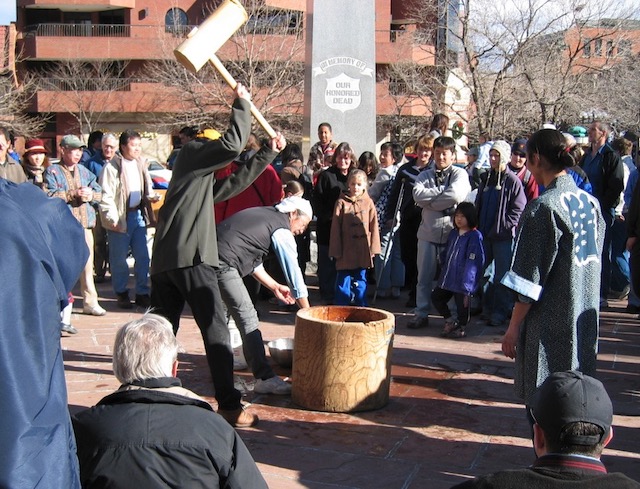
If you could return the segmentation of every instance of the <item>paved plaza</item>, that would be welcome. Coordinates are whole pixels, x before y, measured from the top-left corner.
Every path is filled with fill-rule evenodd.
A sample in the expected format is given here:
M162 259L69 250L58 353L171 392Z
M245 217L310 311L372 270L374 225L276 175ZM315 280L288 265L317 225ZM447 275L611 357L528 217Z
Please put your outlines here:
M404 295L398 300L378 300L376 306L394 313L396 318L390 403L382 409L357 414L339 414L308 411L293 404L290 398L253 393L253 378L248 371L236 371L236 382L251 410L259 415L260 423L254 428L238 430L272 489L312 488L317 489L372 489L447 488L472 476L501 469L527 466L534 458L523 407L514 396L512 387L513 363L500 352L500 337L505 328L489 327L475 318L468 328L468 337L460 340L439 338L443 320L432 316L430 329L408 330L405 324L412 318ZM620 471L640 481L640 445L638 438L640 423L640 321L623 311L627 301L614 301L602 314L601 335L598 375L611 395L614 407L614 438L602 459L610 471ZM102 304L109 312L104 318L81 315L81 300L77 299L72 322L80 334L61 338L71 413L90 406L119 386L111 371L111 349L117 327L141 314L142 310L118 311L109 282L97 285ZM200 333L188 310L183 317L178 338L184 349L180 356L179 376L186 387L215 403ZM264 341L294 336L295 314L261 300L258 305ZM318 292L311 287L311 304L317 304ZM275 370L284 377L292 373L279 367Z

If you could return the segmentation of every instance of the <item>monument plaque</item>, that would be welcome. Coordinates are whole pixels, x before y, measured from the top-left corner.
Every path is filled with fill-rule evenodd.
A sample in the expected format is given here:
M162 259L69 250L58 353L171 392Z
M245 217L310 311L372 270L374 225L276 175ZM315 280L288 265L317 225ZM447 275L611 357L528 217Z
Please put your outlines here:
M305 90L304 113L304 133L303 150L306 156L310 147L317 141L317 128L320 123L327 122L333 127L333 141L350 143L357 156L364 151L375 151L376 137L376 85L375 62L375 1L307 0Z

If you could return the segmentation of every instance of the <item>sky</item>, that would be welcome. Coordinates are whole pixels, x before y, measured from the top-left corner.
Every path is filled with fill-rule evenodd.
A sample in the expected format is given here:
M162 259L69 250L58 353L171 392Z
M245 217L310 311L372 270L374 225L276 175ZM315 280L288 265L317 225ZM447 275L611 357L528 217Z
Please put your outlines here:
M6 25L15 20L16 0L0 0L0 25Z

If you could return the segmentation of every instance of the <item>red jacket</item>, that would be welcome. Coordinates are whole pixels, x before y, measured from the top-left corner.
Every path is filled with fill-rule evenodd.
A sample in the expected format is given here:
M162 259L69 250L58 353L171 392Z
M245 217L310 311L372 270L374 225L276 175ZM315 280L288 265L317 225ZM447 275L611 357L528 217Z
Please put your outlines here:
M241 193L225 201L218 202L214 203L216 224L242 210L249 208L263 206L271 206L281 201L283 196L282 183L275 169L269 164L255 181ZM217 171L215 175L216 180L223 179L235 171L239 166L237 162L233 162L223 169Z

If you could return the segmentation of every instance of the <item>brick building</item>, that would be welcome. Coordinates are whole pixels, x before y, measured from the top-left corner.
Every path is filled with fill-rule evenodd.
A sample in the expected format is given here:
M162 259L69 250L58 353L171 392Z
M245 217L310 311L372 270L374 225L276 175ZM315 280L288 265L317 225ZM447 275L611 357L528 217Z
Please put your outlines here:
M11 43L22 57L17 68L18 78L27 71L42 78L43 84L32 103L31 113L48 115L50 121L43 136L54 146L62 135L69 132L89 132L81 129L81 118L101 117L109 123L99 124L94 129L120 131L129 128L146 131L154 117L189 108L178 94L146 75L149 64L172 58L172 51L193 27L201 23L216 4L200 0L157 0L150 2L135 0L43 0L17 0L17 18ZM412 99L388 67L400 61L425 69L436 66L440 40L434 36L432 45L415 45L412 34L419 27L411 18L408 0L376 0L376 33L377 111L379 116L427 117L431 115L432 101L424 97ZM287 21L289 29L267 41L278 45L299 42L304 46L304 20L305 0L263 0L268 9L260 18L251 18L247 24L247 36L258 36L262 41L271 34L263 27ZM96 76L82 76L82 81L50 76L51 70L67 61L74 62L108 61ZM155 134L151 128L149 141L145 141L145 151L162 160L171 149L169 137ZM278 103L272 114L301 115L302 105ZM217 54L224 62L238 56L237 51L225 45ZM297 88L296 93L280 94L280 102L302 97ZM291 54L293 61L304 65L304 49ZM273 62L265 53L263 62ZM73 107L82 107L82 115ZM251 87L254 93L261 87Z
M631 57L640 55L640 20L628 19L603 19L575 25L563 32L568 53L577 53L578 57L573 69L577 71L594 70L598 71L614 65Z

